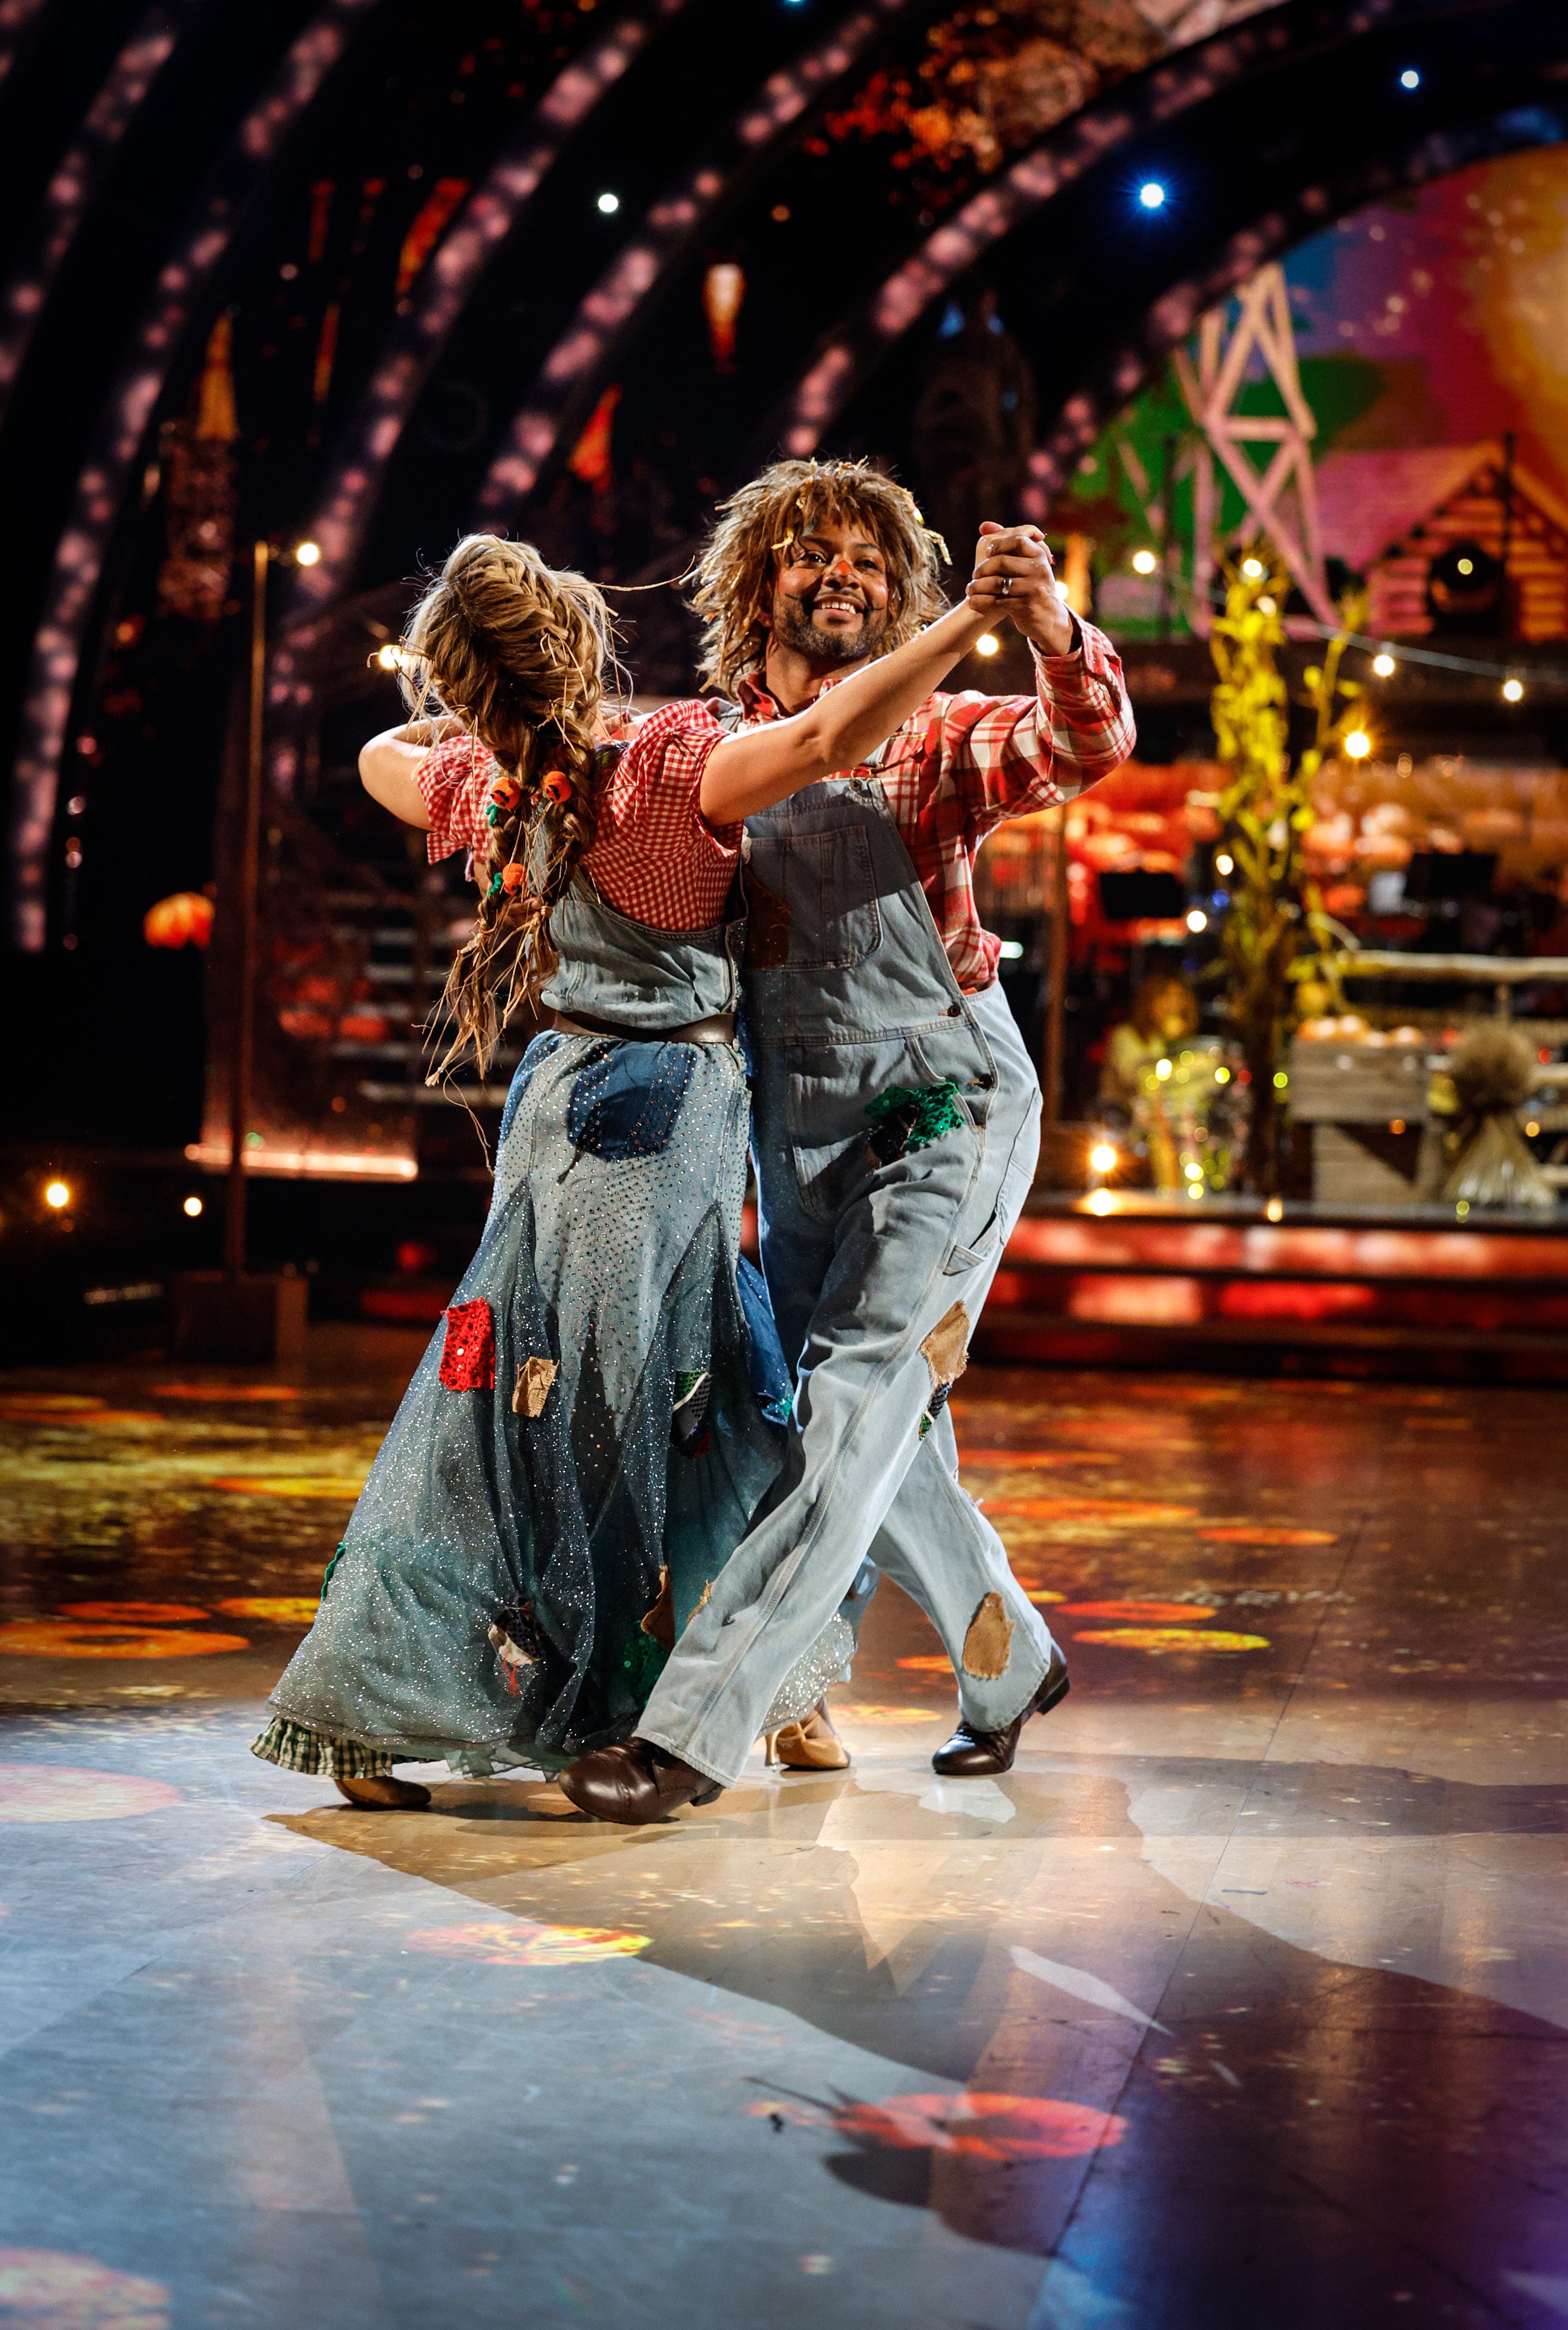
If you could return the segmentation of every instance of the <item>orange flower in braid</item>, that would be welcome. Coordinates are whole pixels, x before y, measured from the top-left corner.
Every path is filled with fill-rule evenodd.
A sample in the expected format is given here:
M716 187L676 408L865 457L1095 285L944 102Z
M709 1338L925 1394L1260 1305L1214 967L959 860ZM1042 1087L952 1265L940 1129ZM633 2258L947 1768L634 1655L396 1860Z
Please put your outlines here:
M488 852L475 867L482 894L474 934L455 959L442 999L457 1030L435 1074L439 1075L470 1049L483 1070L510 1018L535 998L558 964L547 923L594 838L593 794L604 668L611 655L610 617L600 592L584 576L549 568L531 545L478 534L460 541L411 617L401 644L416 673L416 712L443 711L456 717L494 756L502 772L490 794Z

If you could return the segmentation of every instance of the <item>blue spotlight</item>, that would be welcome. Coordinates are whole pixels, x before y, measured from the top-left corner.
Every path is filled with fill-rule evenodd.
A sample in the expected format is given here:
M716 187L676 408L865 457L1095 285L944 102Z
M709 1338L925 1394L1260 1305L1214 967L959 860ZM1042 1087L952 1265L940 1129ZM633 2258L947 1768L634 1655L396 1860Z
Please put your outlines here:
M1167 198L1166 187L1158 182L1150 180L1141 185L1138 192L1138 198L1141 206L1151 213L1164 207Z
M1422 77L1420 71L1412 67L1407 67L1399 75L1400 85L1406 90L1413 90L1421 85Z

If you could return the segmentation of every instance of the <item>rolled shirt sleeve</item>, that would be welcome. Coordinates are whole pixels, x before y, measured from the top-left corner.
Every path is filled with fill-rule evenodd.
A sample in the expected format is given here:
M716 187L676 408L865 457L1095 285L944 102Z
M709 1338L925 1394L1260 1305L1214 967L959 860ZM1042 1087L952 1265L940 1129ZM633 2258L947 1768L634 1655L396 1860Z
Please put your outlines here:
M427 859L432 865L461 851L477 857L484 854L489 838L485 810L489 791L497 773L497 762L476 737L459 734L447 738L429 753L415 772L415 781L431 823L427 838Z

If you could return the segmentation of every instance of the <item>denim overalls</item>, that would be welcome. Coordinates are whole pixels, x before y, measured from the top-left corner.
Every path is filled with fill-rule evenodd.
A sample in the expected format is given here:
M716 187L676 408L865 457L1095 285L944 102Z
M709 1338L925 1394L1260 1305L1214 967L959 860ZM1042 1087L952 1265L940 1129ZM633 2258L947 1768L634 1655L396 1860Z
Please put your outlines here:
M946 1395L1032 1179L1038 1151L1039 1085L1000 989L962 996L911 857L876 782L856 775L813 786L750 820L746 1019L754 1057L753 1143L760 1183L762 1258L786 1354L798 1359L798 1396L785 1467L747 1534L679 1641L645 1710L638 1732L726 1785L737 1780L779 1681L824 1629L868 1553L918 1600L936 1626L956 1670L963 1714L982 1729L1005 1727L1033 1698L1050 1657L1050 1634L1009 1570L1001 1541L961 1488ZM902 1152L899 1117L871 1113L895 1088L909 1097Z

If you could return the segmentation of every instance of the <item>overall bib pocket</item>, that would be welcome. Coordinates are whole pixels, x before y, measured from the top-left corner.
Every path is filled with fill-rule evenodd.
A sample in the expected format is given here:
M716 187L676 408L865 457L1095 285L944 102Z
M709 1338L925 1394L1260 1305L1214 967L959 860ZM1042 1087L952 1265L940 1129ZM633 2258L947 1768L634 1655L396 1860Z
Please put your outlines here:
M748 954L753 967L815 971L839 970L856 967L882 942L869 836L851 827L825 834L756 835L751 841L747 888L751 930Z

